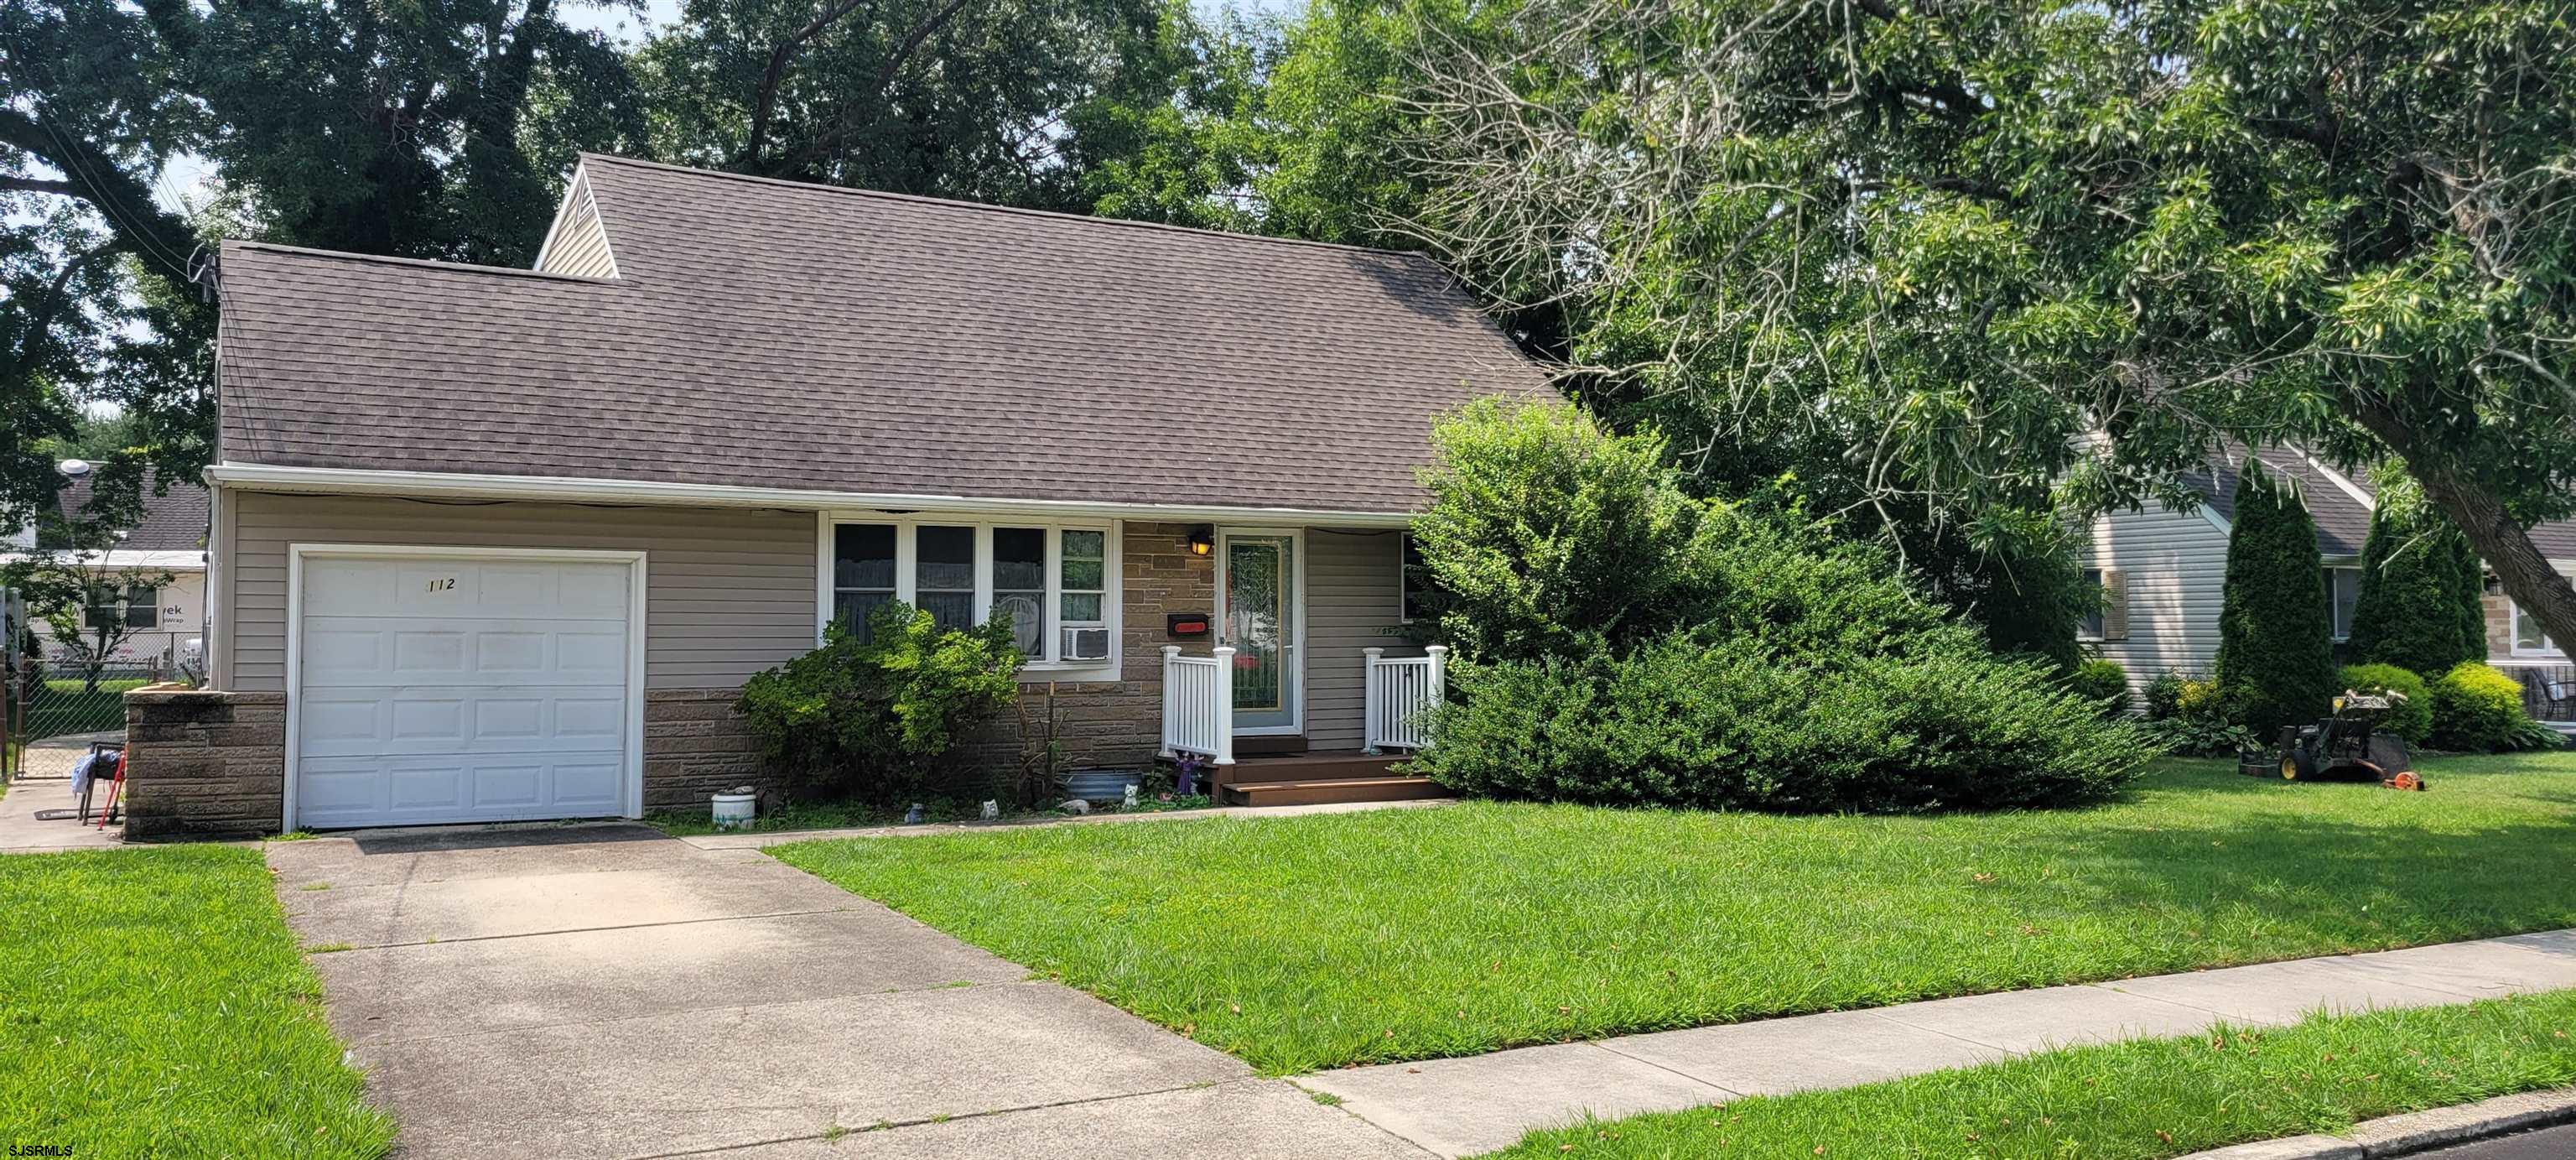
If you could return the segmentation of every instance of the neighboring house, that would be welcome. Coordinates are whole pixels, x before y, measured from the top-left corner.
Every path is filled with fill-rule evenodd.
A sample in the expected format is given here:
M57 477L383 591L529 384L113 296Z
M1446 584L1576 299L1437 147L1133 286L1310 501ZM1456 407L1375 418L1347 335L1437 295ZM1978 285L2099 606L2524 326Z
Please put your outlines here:
M996 779L1017 768L1050 704L1074 764L1139 769L1161 754L1245 755L1225 770L1236 795L1386 771L1360 751L1392 741L1430 660L1404 636L1403 538L1433 417L1480 395L1545 392L1545 380L1440 268L1426 257L758 179L591 155L583 157L533 271L227 243L221 254L220 424L212 542L211 683L245 705L285 703L283 755L278 823L317 827L613 815L705 803L707 793L764 777L730 706L745 678L815 646L826 622L902 599L958 626L1007 610L1029 655L1022 712L974 743L975 766Z
M2137 689L2163 672L2206 675L2217 653L2228 544L2237 488L2249 456L2273 476L2295 483L2317 527L2318 545L2333 598L2336 641L2348 634L2359 589L2362 556L2373 507L2372 493L2363 483L2292 447L2252 449L2230 444L2212 470L2189 482L2205 502L2188 514L2155 506L2140 512L2117 511L2094 518L2082 567L2105 591L2106 611L2087 622L2078 635L2086 645L2124 666ZM2576 701L2547 697L2550 682L2576 683L2576 665L2490 582L2486 598L2489 662L2523 679L2534 713L2556 721L2576 720ZM2536 527L2532 538L2561 571L2576 577L2576 521Z
M157 483L148 477L143 487L144 515L134 527L116 530L112 547L81 552L49 541L31 529L21 530L20 542L57 552L108 582L94 586L82 615L85 632L102 623L120 624L127 633L108 654L112 664L168 670L202 654L209 493L198 484L176 481L156 495ZM87 509L95 480L91 464L68 459L57 505L66 518L75 518ZM69 651L41 621L36 630L50 660L63 661Z

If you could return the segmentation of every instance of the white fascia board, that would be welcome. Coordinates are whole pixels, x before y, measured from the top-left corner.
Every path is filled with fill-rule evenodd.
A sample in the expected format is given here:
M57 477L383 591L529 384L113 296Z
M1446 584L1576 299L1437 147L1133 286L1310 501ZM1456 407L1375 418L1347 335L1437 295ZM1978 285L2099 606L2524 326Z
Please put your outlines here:
M1035 518L1081 518L1224 523L1287 523L1295 525L1364 528L1402 528L1410 525L1411 513L1399 512L990 498L949 495L844 492L609 479L293 467L221 462L207 469L205 478L212 486L259 491L703 507L741 507L809 511L970 513Z
M107 551L69 551L54 553L0 552L0 562L12 562L43 557L56 559L64 563L89 568L144 568L175 572L202 571L206 564L202 550L167 550L151 551L118 549Z
M2298 453L2306 463L2367 510L2376 511L2375 497L2343 473L2302 448L2298 448Z

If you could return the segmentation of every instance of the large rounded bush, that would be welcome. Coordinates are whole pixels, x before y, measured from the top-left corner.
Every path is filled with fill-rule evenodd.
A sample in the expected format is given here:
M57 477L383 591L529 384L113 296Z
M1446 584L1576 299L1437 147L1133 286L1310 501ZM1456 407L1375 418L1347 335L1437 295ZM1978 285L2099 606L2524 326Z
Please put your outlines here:
M1463 668L1458 675L1464 699L1439 711L1432 745L1411 767L1462 793L1607 804L1797 811L1913 812L1949 808L1988 809L2063 805L2105 798L2130 781L2148 753L2129 724L2103 719L2095 702L2065 689L2043 662L2000 659L1980 651L1858 658L1841 667L1802 666L1743 638L1709 646L1678 637L1619 659L1545 660Z
M2523 691L2519 682L2484 663L2471 661L2457 665L2431 683L2432 742L2437 748L2475 752L2497 752L2529 747L2537 731L2523 704Z
M1442 463L1422 476L1434 502L1413 524L1436 597L1437 633L1457 647L1453 703L1437 712L1430 746L1411 765L1461 792L1591 803L1789 810L1905 811L2052 805L2100 798L2133 777L2155 749L2066 685L2055 665L1996 658L1982 633L1922 594L1887 552L1836 538L1795 511L1763 515L1685 494L1652 433L1615 435L1564 407L1485 401L1436 428Z
M2433 726L2433 700L2424 679L2410 670L2390 664L2347 665L2339 671L2344 690L2366 694L2393 694L2391 711L2382 724L2383 728L2412 744L2423 744L2431 737Z

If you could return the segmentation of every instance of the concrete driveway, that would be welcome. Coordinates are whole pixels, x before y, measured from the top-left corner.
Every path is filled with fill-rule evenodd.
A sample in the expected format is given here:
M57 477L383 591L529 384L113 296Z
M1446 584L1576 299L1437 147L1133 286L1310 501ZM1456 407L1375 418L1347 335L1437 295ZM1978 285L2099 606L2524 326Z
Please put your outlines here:
M1421 1157L1419 1150L1280 1081L1256 1080L1241 1061L1167 1032L753 851L704 851L639 826L365 832L267 845L280 896L324 983L330 1019L370 1075L371 1093L398 1118L403 1156L655 1157L725 1149L734 1157L1027 1156Z

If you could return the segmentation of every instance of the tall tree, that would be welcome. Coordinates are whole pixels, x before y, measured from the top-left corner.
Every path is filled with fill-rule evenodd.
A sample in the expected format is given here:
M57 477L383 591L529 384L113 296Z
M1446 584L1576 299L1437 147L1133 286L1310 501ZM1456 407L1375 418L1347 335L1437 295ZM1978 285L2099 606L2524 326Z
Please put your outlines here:
M2339 677L2332 646L2332 606L2325 588L2314 523L2297 493L2249 463L2239 488L2229 543L2215 676L2259 737L2270 737L2280 726L2317 721L2328 713Z
M242 231L268 240L340 250L507 265L529 262L551 218L562 179L578 148L636 151L645 139L643 104L622 52L602 36L566 25L561 0L442 0L390 6L329 4L308 0L216 0L190 28L189 77L208 111L200 148L218 167L230 196L224 208Z
M2396 665L2435 678L2462 661L2484 659L2485 650L2478 561L2462 533L2410 488L2381 486L2362 557L2362 572L2349 643L2353 654L2363 661Z
M182 80L190 15L185 5L123 5L100 0L0 0L0 148L0 351L0 529L51 517L61 482L53 466L55 441L71 437L82 404L97 400L101 375L132 358L146 363L160 354L161 334L209 334L213 315L188 284L201 257L192 225L154 198L156 182L169 157L192 140L199 114ZM132 446L109 458L98 480L96 515L110 522L136 508L146 469L155 461L185 477L201 462L209 439L191 431L170 440ZM168 426L170 415L190 413L204 393L203 363L183 360L165 367L168 392L138 401L147 429Z
M1132 118L1172 105L1204 63L1187 8L1157 0L891 0L687 0L679 24L650 41L638 62L651 99L653 146L669 160L763 175L1036 208L1087 211L1082 179L1097 154L1089 137L1132 130Z
M2557 635L2576 634L2576 587L2548 567L2525 530L2576 505L2576 18L2560 0L2430 0L2399 6L2332 0L2158 0L1804 4L1774 0L1525 0L1506 19L1460 24L1426 8L1410 56L1408 104L1427 121L1415 161L1437 181L1419 225L1497 293L1550 285L1578 318L1576 356L1634 396L1698 410L1717 431L1813 423L1850 447L1874 493L1927 494L1967 512L2047 494L2074 511L2186 498L2179 483L2227 438L2303 441L2347 463L2398 457L2520 601Z
M9 402L0 461L0 527L55 511L54 451L84 404L112 405L128 416L128 442L106 455L86 520L115 524L137 516L143 479L190 479L212 451L211 346L219 324L199 280L210 271L206 235L217 232L366 252L514 264L530 258L553 209L554 191L576 147L632 148L642 137L643 115L621 53L597 34L570 29L553 0L443 0L391 7L298 0L217 0L204 6L165 0L0 0L0 283L0 396ZM169 168L182 156L214 165L223 196L194 219L177 207Z

